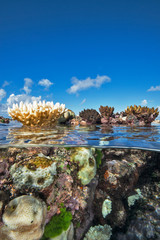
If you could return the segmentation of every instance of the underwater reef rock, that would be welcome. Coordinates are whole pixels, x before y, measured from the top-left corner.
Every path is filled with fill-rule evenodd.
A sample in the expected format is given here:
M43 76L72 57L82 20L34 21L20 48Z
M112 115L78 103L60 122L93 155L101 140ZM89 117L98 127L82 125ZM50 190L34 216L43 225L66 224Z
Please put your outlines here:
M44 229L44 225L46 213L46 207L45 203L38 199L32 196L23 195L10 201L6 208L2 217L4 225L0 228L0 239L11 240L18 240L16 239L23 240L39 240L41 237L43 233Z
M124 240L131 239L155 240L160 239L160 230L159 226L160 212L160 153L146 150L130 149L101 148L73 147L43 147L17 148L11 147L7 149L0 149L0 157L2 165L2 170L0 176L2 180L0 187L0 239L11 240L19 239L22 240L46 240L47 234L51 234L49 239L77 240L90 239L104 239ZM104 229L106 224L111 231L100 236L98 231L91 231L100 224ZM51 179L48 183L42 180L43 173L46 178ZM32 180L39 178L38 185ZM32 177L25 178L29 172ZM37 210L34 217L32 211ZM54 230L50 232L48 225ZM70 233L69 226L73 226ZM37 169L42 170L36 173ZM57 229L61 229L57 234Z
M82 119L82 120L86 121L86 124L93 124L100 123L100 118L101 118L99 113L94 109L85 109L79 113L79 115ZM81 125L81 122L80 123Z
M62 114L67 110L65 110L65 106L64 104L56 103L54 106L53 102L48 102L42 101L44 102L38 101L40 102L34 101L33 104L29 103L24 103L21 101L18 107L18 104L13 104L12 110L11 108L8 108L8 113L13 119L18 121L22 123L23 125L33 127L33 126L37 127L50 126L55 125L55 124Z
M10 119L8 118L6 118L2 116L0 116L0 123L9 123L10 121Z
M58 120L58 123L63 124L61 123L65 124L76 117L75 113L69 109L63 113Z

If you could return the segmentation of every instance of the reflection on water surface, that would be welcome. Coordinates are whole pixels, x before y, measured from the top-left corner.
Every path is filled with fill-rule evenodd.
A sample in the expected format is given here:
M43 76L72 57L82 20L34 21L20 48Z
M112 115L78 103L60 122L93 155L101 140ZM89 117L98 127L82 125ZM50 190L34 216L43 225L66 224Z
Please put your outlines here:
M56 145L79 146L84 146L107 147L117 147L128 148L153 149L159 151L160 149L160 125L156 124L149 127L145 127L115 126L106 126L100 125L84 127L80 126L73 127L65 126L57 126L51 129L29 129L25 128L21 125L15 121L16 122L12 121L8 124L0 124L0 146L3 147L11 146L11 145L20 147L22 146L39 145L43 146Z

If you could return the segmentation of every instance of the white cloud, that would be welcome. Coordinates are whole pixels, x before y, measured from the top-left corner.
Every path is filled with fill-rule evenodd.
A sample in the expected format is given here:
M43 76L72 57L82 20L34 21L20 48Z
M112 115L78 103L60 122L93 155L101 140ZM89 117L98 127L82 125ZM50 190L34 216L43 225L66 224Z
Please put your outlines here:
M47 79L42 79L37 83L40 85L46 88L47 89L52 85L54 84L49 80Z
M8 86L10 83L8 81L4 81L3 85L1 86L3 87Z
M0 89L0 102L6 95L6 91L4 89Z
M68 90L67 88L67 92L71 94L72 92L73 94L79 92L77 91L81 91L92 87L98 88L103 84L106 82L110 82L111 80L108 76L104 75L102 76L96 75L98 76L94 79L92 79L89 77L83 80L79 80L78 78L74 77L72 77L71 82L72 80L72 85Z
M84 98L80 104L81 105L82 105L86 102L86 98Z
M155 87L151 86L150 89L146 90L149 91L160 91L160 85Z
M148 102L147 101L145 98L144 100L142 100L141 104L142 106L146 106Z
M41 96L38 97L30 96L26 94L14 95L16 94L11 94L7 100L7 106L12 107L13 103L16 103L14 104L18 103L18 104L22 101L25 103L29 103L35 101L39 101L41 100Z
M25 83L23 89L26 93L27 94L29 94L31 91L30 87L31 87L33 83L32 79L28 78L24 78Z

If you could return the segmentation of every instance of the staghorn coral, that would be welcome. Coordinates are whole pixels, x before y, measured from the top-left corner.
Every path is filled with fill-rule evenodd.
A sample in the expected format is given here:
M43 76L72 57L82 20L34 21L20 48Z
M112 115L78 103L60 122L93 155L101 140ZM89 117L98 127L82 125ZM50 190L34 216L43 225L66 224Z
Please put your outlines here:
M85 109L79 113L79 116L83 119L89 123L93 124L98 123L100 123L100 115L96 110L92 109Z
M18 107L18 104L13 104L13 108L8 108L8 112L9 114L13 119L18 121L22 123L23 125L28 126L51 126L55 124L56 122L65 111L65 106L64 104L56 103L54 106L53 102L48 102L42 101L44 102L39 101L37 104L37 101L34 101L33 104L29 103L30 104L26 103L26 104L21 101Z
M114 107L102 106L100 106L99 110L101 114L102 117L108 118L112 116L114 111Z
M128 115L126 116L132 115L136 116L137 119L144 122L145 123L150 123L155 120L155 119L158 115L159 114L158 109L158 108L155 109L154 107L150 108L146 107L142 107L139 105L140 106L135 105L133 106L127 107L127 110L126 108L125 113Z

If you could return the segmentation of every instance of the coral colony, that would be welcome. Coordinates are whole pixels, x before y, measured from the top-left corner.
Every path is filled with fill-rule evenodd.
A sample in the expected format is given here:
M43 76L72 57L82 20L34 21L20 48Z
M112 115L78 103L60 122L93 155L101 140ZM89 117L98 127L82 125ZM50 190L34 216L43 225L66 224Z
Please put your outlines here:
M35 127L53 126L57 123L62 124L79 125L77 124L83 125L100 124L105 124L118 125L116 124L133 125L142 126L149 125L155 120L159 113L157 107L156 109L152 108L137 106L136 105L128 107L125 111L114 113L114 107L100 106L98 113L95 109L85 109L79 113L79 117L76 117L73 111L65 109L65 104L56 103L55 105L51 102L39 101L38 103L34 100L33 104L20 102L20 104L13 104L13 108L8 108L8 112L11 117L15 120L21 122L24 126Z
M136 240L160 239L159 221L160 217L160 209L159 205L160 193L160 186L159 182L160 176L159 166L160 154L159 152L139 150L140 149L127 149L84 147L71 147L43 146L36 145L36 147L31 146L27 148L23 147L19 148L11 146L7 148L0 148L0 240L110 240L111 238L115 240L138 239ZM65 109L65 105L51 102L35 102L27 104L27 103L14 104L12 109L8 108L8 112L13 119L21 122L24 126L33 127L43 127L47 126L51 127L57 124L85 125L96 124L120 124L144 126L150 124L158 115L158 109L138 106L134 106L129 107L123 112L114 114L114 107L100 106L99 113L93 109L87 109L81 112L77 118L71 110Z
M54 125L56 122L65 111L65 106L64 104L56 103L54 106L53 102L48 102L42 101L44 102L38 101L40 102L34 101L33 104L29 103L24 103L21 101L19 105L17 104L13 104L13 108L8 108L8 112L11 117L15 120L19 121L20 122L24 125L33 127L34 126L39 126Z

